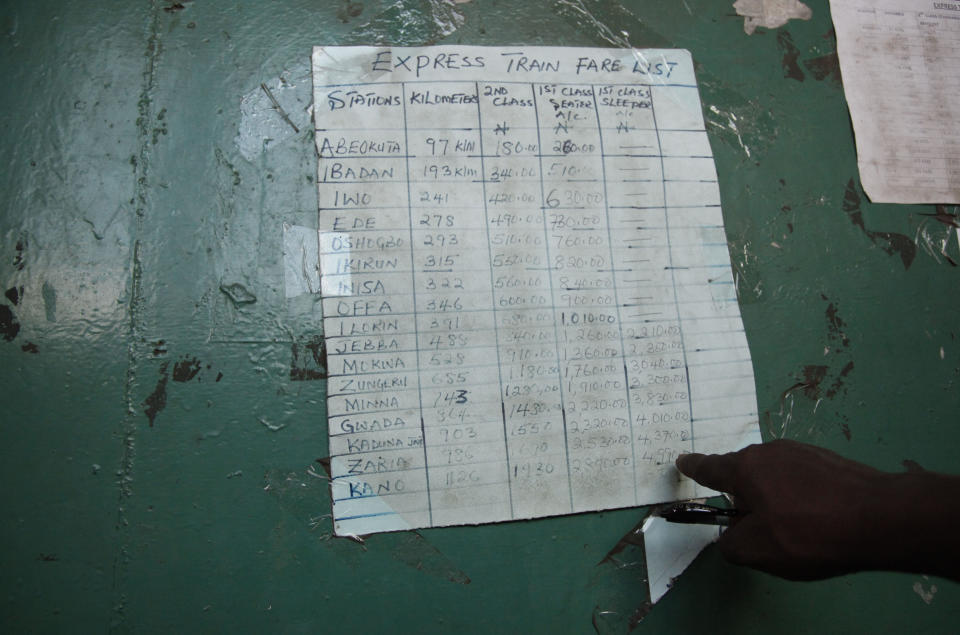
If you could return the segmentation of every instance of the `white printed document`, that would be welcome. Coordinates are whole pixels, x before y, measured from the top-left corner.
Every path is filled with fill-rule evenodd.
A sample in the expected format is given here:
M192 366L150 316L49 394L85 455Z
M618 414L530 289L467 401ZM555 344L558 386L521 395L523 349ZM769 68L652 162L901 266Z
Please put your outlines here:
M314 112L318 168L320 281L328 366L328 413L334 522L337 535L513 520L657 503L709 494L676 471L673 461L681 451L724 452L759 440L754 378L728 253L716 173L688 51L444 46L422 48L320 47L313 50Z
M864 189L872 201L892 203L960 203L960 0L830 0L831 11L837 35L837 44L842 79L855 133L860 176Z

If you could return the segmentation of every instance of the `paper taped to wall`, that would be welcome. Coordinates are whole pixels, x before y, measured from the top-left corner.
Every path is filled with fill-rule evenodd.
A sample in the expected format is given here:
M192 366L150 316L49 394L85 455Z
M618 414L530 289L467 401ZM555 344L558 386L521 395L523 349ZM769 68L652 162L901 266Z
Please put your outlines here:
M860 176L865 191L873 202L902 203L960 203L960 34L960 0L950 0L917 2L906 0L831 0L831 11L836 31L840 67L855 134Z
M520 519L663 502L710 493L678 474L672 462L681 451L730 451L759 440L753 372L736 296L723 224L718 183L689 52L678 50L642 50L444 46L423 48L329 47L314 49L314 108L318 169L321 288L329 370L328 408L335 531L341 535Z

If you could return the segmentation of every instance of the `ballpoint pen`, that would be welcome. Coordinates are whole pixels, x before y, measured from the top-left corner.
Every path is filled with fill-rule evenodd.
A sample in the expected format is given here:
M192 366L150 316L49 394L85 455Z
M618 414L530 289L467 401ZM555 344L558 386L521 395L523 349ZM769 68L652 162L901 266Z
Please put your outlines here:
M668 504L656 510L655 514L670 522L720 525L725 526L730 525L732 521L740 515L739 510L732 508L722 508L695 502L687 501Z

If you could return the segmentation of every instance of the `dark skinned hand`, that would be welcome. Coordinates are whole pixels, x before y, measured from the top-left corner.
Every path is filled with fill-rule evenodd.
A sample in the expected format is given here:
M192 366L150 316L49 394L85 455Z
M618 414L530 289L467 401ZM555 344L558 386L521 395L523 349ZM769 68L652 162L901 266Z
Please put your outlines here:
M677 459L678 470L705 486L731 494L741 514L719 540L719 547L728 560L792 580L813 580L861 570L882 569L928 573L960 579L960 551L953 536L960 514L950 510L960 504L960 478L926 472L902 474L885 473L821 448L792 441L780 440L721 455L685 454Z

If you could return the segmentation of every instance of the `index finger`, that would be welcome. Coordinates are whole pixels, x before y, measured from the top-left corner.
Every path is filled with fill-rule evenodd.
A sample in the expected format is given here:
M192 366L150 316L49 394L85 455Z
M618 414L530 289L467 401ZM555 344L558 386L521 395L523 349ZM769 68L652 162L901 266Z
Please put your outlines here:
M696 453L680 455L676 460L676 466L679 471L696 481L700 484L718 491L736 494L736 472L738 456L734 453L708 455Z

